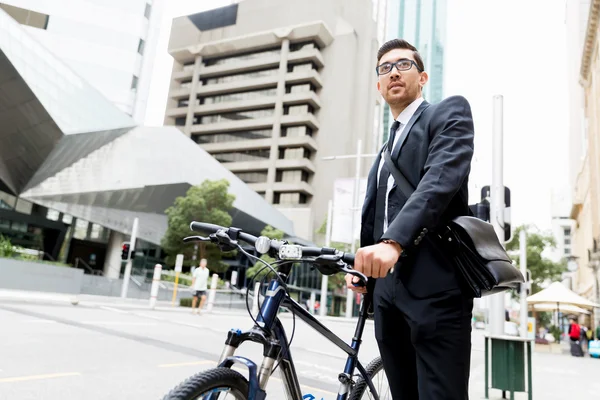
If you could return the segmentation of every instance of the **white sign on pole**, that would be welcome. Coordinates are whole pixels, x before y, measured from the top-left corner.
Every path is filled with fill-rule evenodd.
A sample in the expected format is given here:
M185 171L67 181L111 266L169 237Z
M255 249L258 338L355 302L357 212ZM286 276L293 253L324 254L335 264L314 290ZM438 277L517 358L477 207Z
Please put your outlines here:
M237 278L238 274L237 271L233 270L231 276L231 285L234 286L237 284Z
M332 242L352 243L352 219L353 195L355 180L354 178L341 178L335 180L334 185L331 239ZM355 237L359 238L360 228L361 212L366 191L367 179L364 178L360 180L359 191L359 200L358 209L354 210L356 219L355 228L356 233Z
M184 257L183 254L177 254L176 259L175 268L175 272L182 272L182 269Z

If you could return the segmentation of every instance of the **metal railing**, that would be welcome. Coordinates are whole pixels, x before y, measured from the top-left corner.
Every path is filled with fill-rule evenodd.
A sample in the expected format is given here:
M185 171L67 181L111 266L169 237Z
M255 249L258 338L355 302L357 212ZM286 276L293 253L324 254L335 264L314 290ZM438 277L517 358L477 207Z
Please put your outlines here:
M103 271L101 270L97 270L90 267L85 261L80 258L76 257L78 258L75 258L75 263L74 268L78 269L80 264L82 265L84 270L88 271L88 273L92 275L103 276Z

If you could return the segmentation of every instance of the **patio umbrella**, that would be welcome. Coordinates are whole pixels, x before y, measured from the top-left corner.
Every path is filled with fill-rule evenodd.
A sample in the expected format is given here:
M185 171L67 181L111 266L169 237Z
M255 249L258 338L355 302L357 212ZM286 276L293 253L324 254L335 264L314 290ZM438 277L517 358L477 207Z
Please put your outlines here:
M588 310L600 307L600 305L580 296L566 287L561 282L554 282L547 288L527 298L528 304L532 305L552 303L552 304L556 304L557 317L561 311L561 305L565 311L565 306L573 307L577 307Z
M562 305L569 305L578 307L589 310L600 307L600 305L578 295L574 292L565 287L561 282L554 282L547 288L527 298L528 304L552 303L556 303L559 308Z

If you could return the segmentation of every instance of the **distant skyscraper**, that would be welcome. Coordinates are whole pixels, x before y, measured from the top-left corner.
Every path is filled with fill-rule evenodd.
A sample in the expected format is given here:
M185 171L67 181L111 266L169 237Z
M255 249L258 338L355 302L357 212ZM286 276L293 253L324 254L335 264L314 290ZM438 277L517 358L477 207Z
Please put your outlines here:
M444 56L446 29L447 0L388 0L387 7L386 41L396 38L404 39L415 46L422 55L426 70L429 76L429 82L424 88L423 96L429 103L437 103L443 99L444 75ZM383 117L383 141L387 140L391 116L389 108L386 104Z

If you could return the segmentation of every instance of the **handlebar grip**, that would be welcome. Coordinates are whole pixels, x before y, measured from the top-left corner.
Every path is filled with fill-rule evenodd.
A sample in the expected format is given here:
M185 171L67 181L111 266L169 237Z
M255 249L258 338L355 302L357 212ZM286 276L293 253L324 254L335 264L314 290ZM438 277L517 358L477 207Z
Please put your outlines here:
M225 228L214 224L204 223L194 221L190 223L190 229L193 231L199 232L203 232L214 233L220 230Z
M342 259L343 263L344 261L345 263L353 266L355 261L355 255L351 253L344 253L344 255Z

